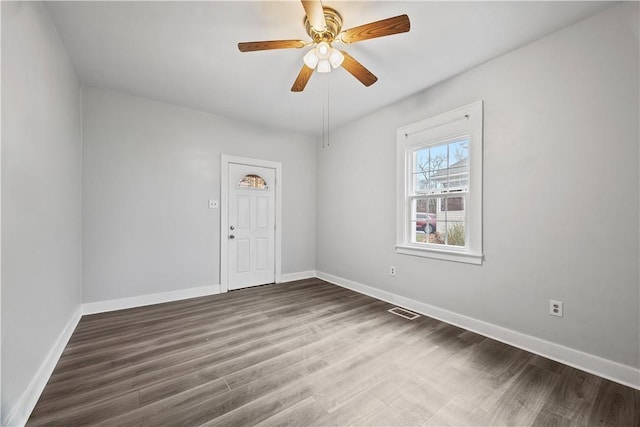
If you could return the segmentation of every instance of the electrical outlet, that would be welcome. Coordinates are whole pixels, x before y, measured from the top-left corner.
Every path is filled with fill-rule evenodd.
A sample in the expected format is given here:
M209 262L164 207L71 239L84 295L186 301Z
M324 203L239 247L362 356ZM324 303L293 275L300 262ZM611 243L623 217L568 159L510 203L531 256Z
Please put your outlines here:
M561 301L554 300L550 300L549 310L549 314L553 316L562 317L563 317L563 302Z
M208 200L208 205L209 209L217 209L219 207L219 203L218 200Z
M393 266L391 266L390 269L390 275L392 276L396 276L396 268Z

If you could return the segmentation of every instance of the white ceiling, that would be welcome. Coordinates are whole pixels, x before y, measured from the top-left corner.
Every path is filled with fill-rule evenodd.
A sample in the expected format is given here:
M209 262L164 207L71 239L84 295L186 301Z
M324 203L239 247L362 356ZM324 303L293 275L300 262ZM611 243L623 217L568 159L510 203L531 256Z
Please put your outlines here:
M498 56L592 15L615 3L607 2L458 2L390 1L362 2L327 0L322 4L336 8L342 15L345 29L404 13L411 19L411 32L347 45L343 48L379 77L379 81L368 89L341 68L324 75L314 74L303 93L293 93L289 91L302 65L302 58L307 49L294 49L239 53L237 42L279 39L308 39L302 24L305 12L298 0L287 1L239 1L47 2L48 7L81 81L87 85L114 89L207 112L313 136L322 133L323 99L329 89L331 127L337 127Z

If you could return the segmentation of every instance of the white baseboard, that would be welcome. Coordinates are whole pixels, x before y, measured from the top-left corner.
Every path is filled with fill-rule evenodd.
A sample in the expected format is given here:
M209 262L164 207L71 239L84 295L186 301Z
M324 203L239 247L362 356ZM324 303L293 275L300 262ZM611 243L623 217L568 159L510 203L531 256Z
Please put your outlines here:
M314 270L308 270L310 271L306 271L284 274L282 274L281 277L280 283L284 283L299 280L307 279L316 277L316 271Z
M3 426L24 426L27 421L46 385L56 365L72 334L79 323L82 313L82 308L78 307L76 311L72 316L44 360L32 379L29 385L17 402L13 408L9 410L8 416L0 424Z
M613 381L640 390L640 369L629 366L557 344L532 336L446 310L346 279L323 272L317 271L315 276L326 281L352 290L411 310L513 346Z
M84 315L100 313L143 306L175 301L203 296L219 294L222 287L218 284L166 292L102 301L84 303L82 306L82 314Z

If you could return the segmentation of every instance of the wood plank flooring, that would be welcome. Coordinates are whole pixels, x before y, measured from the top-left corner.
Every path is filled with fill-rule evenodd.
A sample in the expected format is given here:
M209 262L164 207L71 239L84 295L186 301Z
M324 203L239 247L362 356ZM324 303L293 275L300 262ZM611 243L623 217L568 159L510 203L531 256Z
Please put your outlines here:
M386 312L393 305L311 278L282 285L271 285L229 292L225 294L83 317L69 342L27 425L83 426L88 425L121 426L281 426L412 425L435 426L640 426L640 392L424 316L411 321Z

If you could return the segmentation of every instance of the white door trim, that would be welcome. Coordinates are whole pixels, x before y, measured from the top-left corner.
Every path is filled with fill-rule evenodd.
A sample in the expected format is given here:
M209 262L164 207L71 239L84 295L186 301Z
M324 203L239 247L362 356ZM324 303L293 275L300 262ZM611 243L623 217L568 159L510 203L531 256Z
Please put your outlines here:
M276 178L275 187L275 254L274 258L275 266L275 283L281 283L281 254L282 238L281 234L282 204L282 164L279 162L221 154L221 181L220 196L221 200L220 209L220 276L221 292L227 292L229 283L228 268L228 252L227 237L229 224L228 223L228 182L229 164L231 163L262 167L274 169Z

